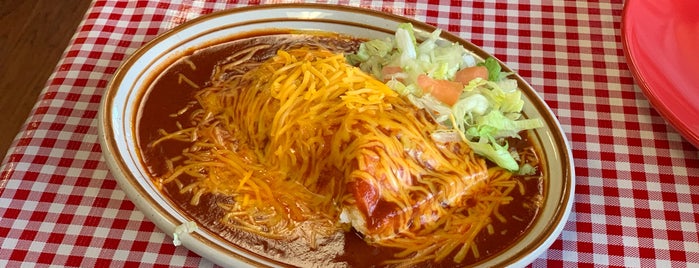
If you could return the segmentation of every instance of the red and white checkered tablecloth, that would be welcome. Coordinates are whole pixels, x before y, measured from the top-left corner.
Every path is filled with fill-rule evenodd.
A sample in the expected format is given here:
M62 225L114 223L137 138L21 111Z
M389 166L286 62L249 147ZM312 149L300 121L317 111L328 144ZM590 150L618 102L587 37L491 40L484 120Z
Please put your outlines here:
M620 25L623 1L520 1L514 4L503 1L430 1L426 3L395 1L342 0L339 4L365 7L415 18L455 33L488 51L517 71L539 92L558 117L571 143L577 182L573 212L561 235L548 251L533 262L532 266L571 266L668 267L699 266L699 150L681 137L650 105L632 78L622 50ZM196 0L174 1L98 1L92 4L0 168L0 267L49 266L111 267L116 266L215 266L183 247L174 247L171 239L138 211L117 186L103 159L98 139L96 115L105 87L122 61L139 47L163 32L199 15L234 7L263 4L267 1L210 1Z

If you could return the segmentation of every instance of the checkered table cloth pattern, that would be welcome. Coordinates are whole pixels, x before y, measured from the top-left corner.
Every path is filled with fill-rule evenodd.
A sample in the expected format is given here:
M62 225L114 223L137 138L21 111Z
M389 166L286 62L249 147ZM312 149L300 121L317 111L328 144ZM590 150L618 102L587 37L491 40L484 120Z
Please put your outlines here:
M432 0L425 2L346 0L330 3L365 7L421 20L455 33L488 51L521 74L543 97L558 117L571 143L577 177L575 202L571 216L561 235L548 251L533 262L532 267L567 266L666 267L699 266L699 150L681 137L650 105L632 78L622 50L620 24L623 5L622 0L600 1L484 1L473 2ZM182 247L173 247L172 240L139 212L117 186L103 159L98 139L96 116L105 87L123 60L141 46L161 33L195 17L222 9L284 1L208 1L196 0L174 1L99 1L92 4L0 168L0 267L34 266L129 267L136 265L202 267L215 265Z

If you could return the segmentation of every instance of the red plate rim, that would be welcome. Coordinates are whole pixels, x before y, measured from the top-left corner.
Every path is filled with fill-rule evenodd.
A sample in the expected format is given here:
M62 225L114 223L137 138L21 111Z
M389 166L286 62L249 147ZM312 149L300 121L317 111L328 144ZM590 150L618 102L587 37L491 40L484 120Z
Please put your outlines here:
M683 42L673 42L667 38L674 38L694 44L699 44L699 35L682 31L690 27L699 27L699 20L696 15L662 16L663 12L678 14L697 11L686 6L699 5L691 0L651 1L627 0L623 9L621 26L623 49L633 76L651 105L686 139L699 149L699 105L692 105L690 102L699 100L699 85L694 77L699 76L699 62L695 63L686 58L699 58L699 56L682 54ZM661 17L667 27L654 27L663 31L653 31L653 24L659 21ZM654 9L656 16L646 16L652 5L661 5L663 9ZM657 54L670 59L648 60L647 55ZM670 68L656 77L648 73L657 73L658 68ZM686 68L680 62L689 62L693 68ZM678 84L685 85L694 82L693 87L677 87ZM656 40L656 42L642 42L644 37ZM687 26L687 18L691 18L689 22L697 24ZM668 64L667 61L676 63L676 65ZM666 83L671 76L670 83Z

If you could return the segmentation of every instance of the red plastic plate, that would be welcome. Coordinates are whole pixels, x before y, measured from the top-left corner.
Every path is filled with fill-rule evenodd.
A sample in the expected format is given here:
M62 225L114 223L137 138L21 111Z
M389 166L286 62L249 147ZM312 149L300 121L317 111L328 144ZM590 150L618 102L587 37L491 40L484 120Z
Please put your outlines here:
M699 149L699 1L693 0L627 0L625 5L622 17L622 35L624 50L634 77L653 107L690 142Z

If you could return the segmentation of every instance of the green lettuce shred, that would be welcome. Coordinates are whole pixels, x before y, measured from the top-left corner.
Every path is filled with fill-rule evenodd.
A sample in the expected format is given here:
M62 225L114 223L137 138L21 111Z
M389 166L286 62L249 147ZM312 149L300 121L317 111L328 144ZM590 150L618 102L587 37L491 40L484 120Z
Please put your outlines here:
M518 132L543 127L543 122L539 118L528 119L521 116L524 103L516 80L508 78L510 73L503 72L500 63L493 57L480 60L458 43L447 42L440 38L441 30L438 29L430 33L417 32L411 23L404 23L399 25L393 37L372 40L362 43L356 53L347 55L348 62L358 65L362 70L383 81L382 70L388 66L402 68L401 78L388 80L386 84L400 94L407 97L418 107L425 109L435 115L435 120L441 124L453 126L454 130L459 131L476 153L488 159L499 166L512 171L519 171L520 165L508 148L506 138L519 138ZM417 76L425 74L434 79L453 80L457 71L474 65L484 66L488 71L488 79L477 78L466 84L458 101L454 105L449 106L435 99L429 94L424 94L417 84ZM524 163L522 172L530 173L532 167Z

